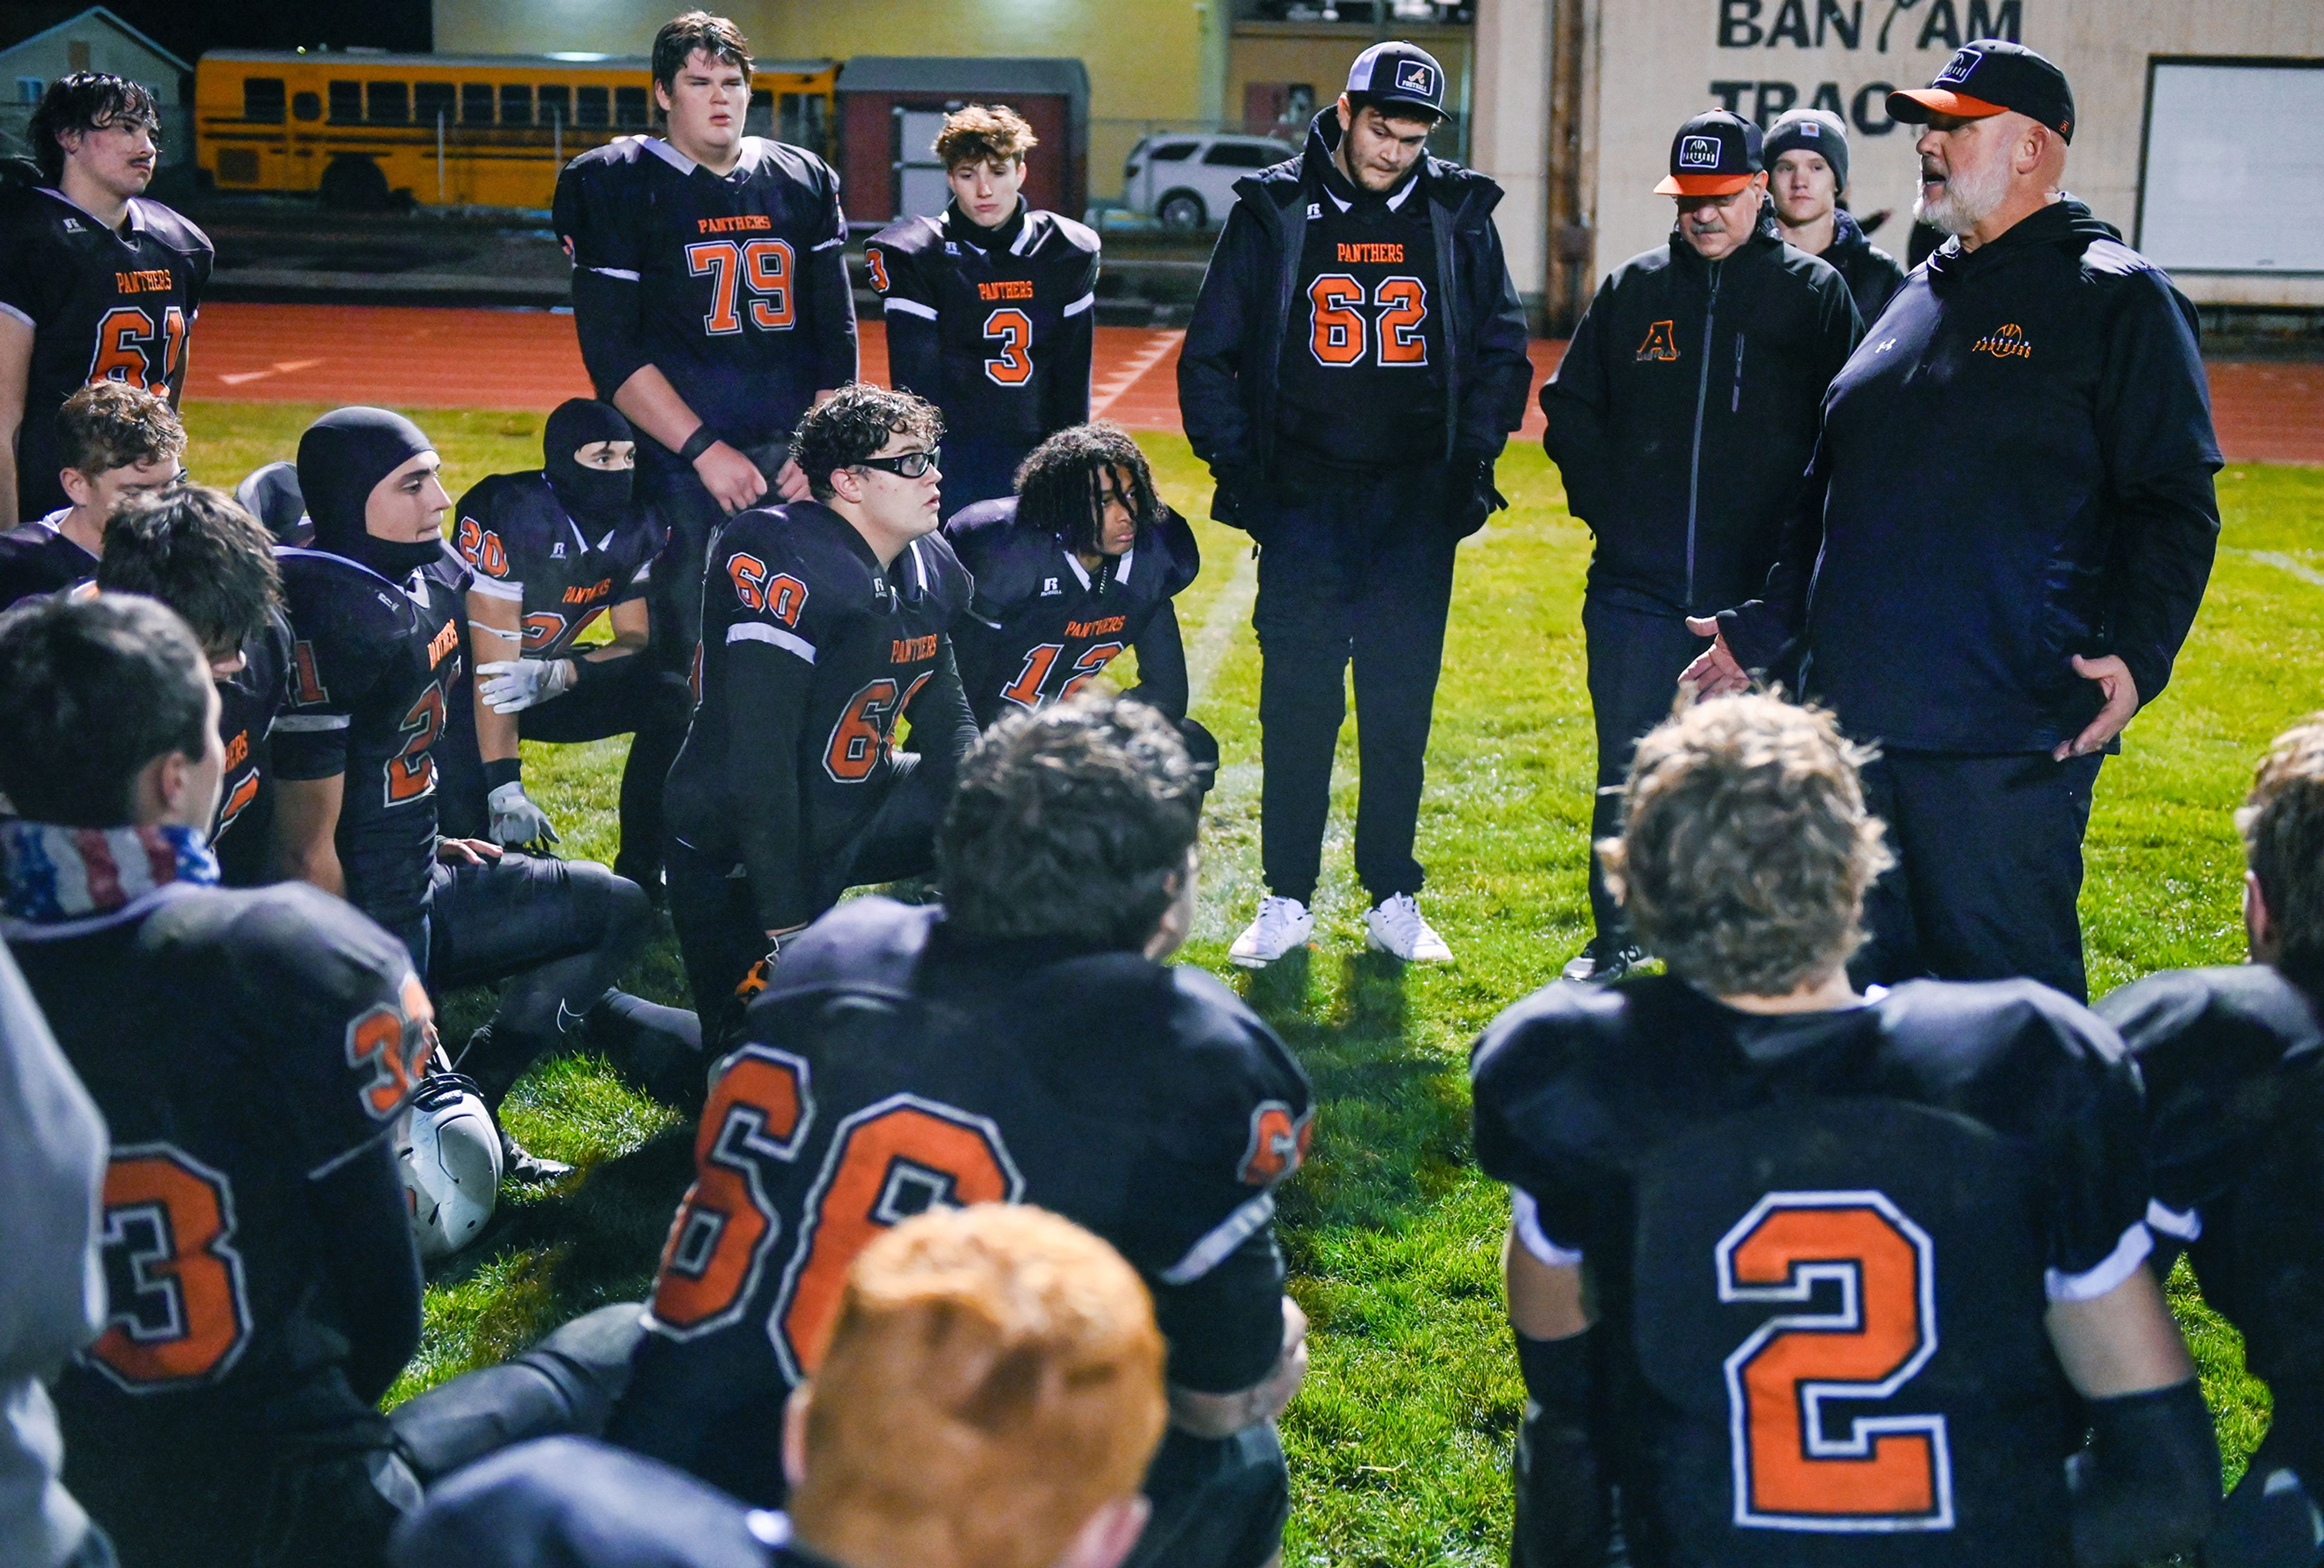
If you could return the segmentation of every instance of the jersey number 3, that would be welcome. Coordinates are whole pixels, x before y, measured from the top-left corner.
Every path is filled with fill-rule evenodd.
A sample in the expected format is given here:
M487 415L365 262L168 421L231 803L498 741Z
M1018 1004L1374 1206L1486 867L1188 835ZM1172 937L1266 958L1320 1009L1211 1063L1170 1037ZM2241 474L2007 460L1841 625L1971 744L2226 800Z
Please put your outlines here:
M1893 1398L1923 1368L1937 1348L1932 1242L1927 1234L1880 1192L1770 1192L1725 1235L1715 1252L1719 1293L1724 1303L1794 1303L1799 1309L1770 1317L1724 1360L1735 1482L1734 1523L1749 1527L1840 1533L1950 1529L1954 1522L1946 1419L1939 1415L1824 1416L1824 1401L1854 1405ZM1809 1308L1819 1288L1837 1295L1831 1311Z
M230 1369L246 1344L253 1328L241 1259L232 1243L235 1220L227 1178L168 1144L149 1144L115 1149L105 1179L103 1248L110 1303L110 1322L88 1353L92 1364L125 1392L143 1395L208 1382Z

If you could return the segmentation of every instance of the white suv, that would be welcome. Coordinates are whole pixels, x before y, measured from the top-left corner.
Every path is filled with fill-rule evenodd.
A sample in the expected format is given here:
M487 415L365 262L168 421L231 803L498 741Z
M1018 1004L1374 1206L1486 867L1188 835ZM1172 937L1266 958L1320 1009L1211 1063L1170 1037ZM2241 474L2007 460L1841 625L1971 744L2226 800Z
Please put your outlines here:
M1124 203L1132 211L1157 218L1166 228L1187 232L1220 223L1235 199L1232 185L1244 175L1297 155L1295 145L1276 138L1238 134L1165 134L1142 137L1126 160Z

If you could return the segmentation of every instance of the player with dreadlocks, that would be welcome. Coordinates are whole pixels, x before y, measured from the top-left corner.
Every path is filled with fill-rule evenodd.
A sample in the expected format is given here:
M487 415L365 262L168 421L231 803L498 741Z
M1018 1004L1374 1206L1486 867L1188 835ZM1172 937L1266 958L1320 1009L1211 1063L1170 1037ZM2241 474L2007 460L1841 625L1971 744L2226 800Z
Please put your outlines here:
M1062 429L1036 447L1016 474L1017 494L968 507L951 517L945 531L977 583L971 608L954 632L965 694L981 726L1015 709L1034 709L1073 694L1126 648L1136 651L1139 683L1127 693L1171 717L1206 780L1217 764L1217 743L1205 728L1186 716L1190 683L1173 598L1199 574L1199 549L1186 521L1159 499L1146 457L1125 430L1095 421Z

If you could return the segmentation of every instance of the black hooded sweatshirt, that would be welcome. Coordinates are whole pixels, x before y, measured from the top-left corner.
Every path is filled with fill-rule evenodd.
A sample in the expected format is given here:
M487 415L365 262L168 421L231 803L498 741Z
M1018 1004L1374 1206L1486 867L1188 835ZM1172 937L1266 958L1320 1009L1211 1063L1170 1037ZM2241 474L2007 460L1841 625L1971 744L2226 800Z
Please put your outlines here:
M1651 613L1708 612L1750 595L1766 577L1815 441L1818 409L1827 386L1855 346L1861 329L1845 282L1831 266L1778 239L1770 216L1754 236L1724 259L1709 263L1675 232L1665 247L1631 258L1602 282L1540 401L1547 420L1544 446L1563 474L1569 506L1597 535L1589 590L1599 602Z
M2073 655L2122 657L2144 703L2162 691L2206 589L2219 524L2211 475L2219 466L2193 309L2160 272L2071 198L2052 203L1973 252L1950 241L1910 277L1830 389L1812 470L1762 596L1720 618L1730 646L1748 667L1787 673L1832 707L1849 733L1897 749L1984 754L2048 750L2080 733L2103 702L2098 687L2072 669Z
M1905 269L1893 255L1873 244L1852 214L1843 208L1836 211L1834 240L1820 257L1840 272L1846 283L1867 332L1904 281Z

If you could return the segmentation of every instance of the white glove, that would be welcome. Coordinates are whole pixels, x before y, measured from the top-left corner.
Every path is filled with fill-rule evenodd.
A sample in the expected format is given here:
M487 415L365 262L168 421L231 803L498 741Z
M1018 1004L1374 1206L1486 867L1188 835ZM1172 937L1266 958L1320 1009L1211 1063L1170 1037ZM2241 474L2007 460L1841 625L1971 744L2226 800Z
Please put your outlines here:
M521 659L484 663L477 666L477 674L484 678L481 692L488 706L500 715L517 713L562 695L575 684L577 677L571 660Z
M488 796L492 838L504 848L516 848L533 844L556 844L561 837L544 811L528 797L521 781L514 781L494 788Z

